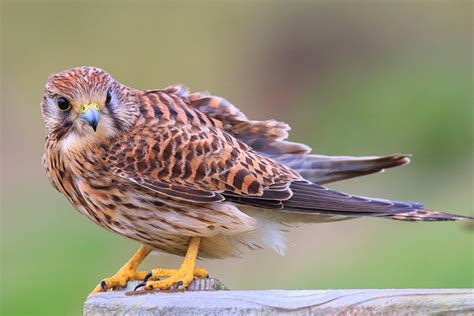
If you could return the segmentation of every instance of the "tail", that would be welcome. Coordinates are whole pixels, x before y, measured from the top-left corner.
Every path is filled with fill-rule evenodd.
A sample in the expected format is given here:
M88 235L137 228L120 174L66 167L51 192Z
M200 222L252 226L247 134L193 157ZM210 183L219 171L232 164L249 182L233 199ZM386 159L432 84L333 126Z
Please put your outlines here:
M305 218L302 222L311 222L311 216L320 216L334 220L341 220L359 217L374 217L391 219L405 221L444 221L467 220L473 221L474 217L426 210L421 203L409 201L397 201L352 195L340 192L312 183L301 181L296 181L289 184L289 188L291 192L290 196L282 199L275 199L268 196L240 196L224 194L227 200L242 204L260 208L277 210L288 215L296 216L300 219Z
M351 195L329 189L315 184L300 182L294 182L290 185L293 195L288 200L282 201L282 210L289 212L293 212L309 214L355 217L366 216L392 219L406 221L443 221L466 220L474 220L473 217L426 210L422 204L417 202L411 202L395 201Z
M461 215L446 213L435 211L431 211L420 209L422 210L414 210L402 213L391 215L385 217L396 220L407 221L446 221L467 220L474 220L474 217L465 216Z
M286 166L291 168L300 173L302 177L314 183L321 184L347 179L360 176L384 171L384 169L391 168L404 165L410 163L410 155L400 154L395 154L387 156L356 157L346 156L330 156L306 154L285 154L281 155L270 155L270 157Z

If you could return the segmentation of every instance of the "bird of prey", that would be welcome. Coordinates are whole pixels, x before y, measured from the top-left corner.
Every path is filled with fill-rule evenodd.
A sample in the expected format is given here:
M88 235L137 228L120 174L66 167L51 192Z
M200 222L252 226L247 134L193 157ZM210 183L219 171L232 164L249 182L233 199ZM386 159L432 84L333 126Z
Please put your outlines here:
M421 204L355 196L328 189L321 184L376 172L410 162L408 155L394 155L383 157L332 157L311 154L307 145L287 141L289 125L272 120L260 121L251 120L225 99L205 93L190 93L186 87L177 85L155 90L142 90L124 86L102 69L84 66L52 74L47 81L41 106L46 133L43 163L51 184L66 197L75 209L103 228L138 242L142 245L134 256L111 277L101 281L91 293L95 293L123 286L130 280L141 280L144 290L159 289L185 289L195 277L207 277L207 270L196 267L196 258L222 258L241 255L244 250L268 247L282 254L285 246L283 226L289 223L315 223L350 219L367 216L410 221L436 221L466 219L464 216L426 210ZM147 273L137 271L138 266L152 250L185 256L179 269L155 269Z

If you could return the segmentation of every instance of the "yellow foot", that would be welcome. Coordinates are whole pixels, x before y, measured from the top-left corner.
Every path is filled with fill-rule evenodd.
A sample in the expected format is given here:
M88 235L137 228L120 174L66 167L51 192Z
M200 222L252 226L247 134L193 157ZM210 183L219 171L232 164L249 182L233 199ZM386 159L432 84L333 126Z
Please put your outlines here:
M144 286L144 290L150 290L157 289L164 290L175 289L180 290L184 289L188 287L195 277L198 278L208 278L208 271L202 268L197 268L193 271L190 269L163 269L159 268L151 271L145 276L144 281L139 284L134 290ZM160 280L159 279L166 276L166 279Z
M145 276L144 281L147 281L148 279L153 280L158 280L163 277L171 277L179 272L179 270L177 269L164 269L158 268L151 271ZM207 278L210 276L209 275L206 269L202 268L195 268L193 274L194 277L199 278Z
M172 269L155 269L148 273L145 278L134 290L144 286L144 290L151 290L156 289L165 290L174 289L181 290L188 287L195 277L205 278L209 276L206 270L201 268L195 268L196 259L200 242L200 237L191 237L188 249L180 268L178 270ZM157 280L161 277L168 277L163 280Z
M89 295L107 291L109 289L120 287L125 287L129 280L144 280L147 275L147 272L137 272L136 270L138 266L146 257L151 251L149 247L142 245L140 248L129 261L118 270L112 277L104 279L99 283Z
M133 280L144 280L148 272L138 272L131 269L121 269L111 277L103 279L94 289L89 295L95 294L100 292L104 292L110 289L118 288L122 288L126 286L128 281Z

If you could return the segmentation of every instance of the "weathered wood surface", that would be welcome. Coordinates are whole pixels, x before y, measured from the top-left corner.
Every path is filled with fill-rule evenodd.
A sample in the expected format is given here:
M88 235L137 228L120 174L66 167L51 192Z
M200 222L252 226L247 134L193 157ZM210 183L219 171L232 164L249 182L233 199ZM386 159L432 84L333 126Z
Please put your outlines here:
M356 290L271 290L249 291L193 291L166 293L162 292L156 292L138 295L126 295L138 282L130 282L125 290L97 294L88 298L84 306L84 315L239 315L282 315L286 314L297 315L352 315L385 314L395 315L402 314L435 314L474 315L474 289L386 289L374 290L370 289ZM205 281L199 281L192 288L215 288L220 289L222 284L217 280L209 279ZM209 282L204 284L199 282Z

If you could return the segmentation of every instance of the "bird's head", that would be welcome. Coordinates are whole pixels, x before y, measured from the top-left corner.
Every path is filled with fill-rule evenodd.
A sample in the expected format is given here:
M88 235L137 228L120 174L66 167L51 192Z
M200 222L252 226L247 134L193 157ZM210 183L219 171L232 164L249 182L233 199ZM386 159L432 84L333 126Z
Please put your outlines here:
M41 107L46 129L48 136L55 139L65 147L70 148L95 143L113 136L125 131L133 125L138 112L138 108L134 91L116 81L104 70L97 68L84 66L63 71L50 76L46 85Z

